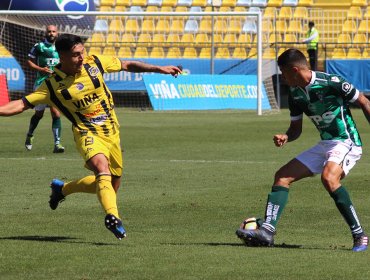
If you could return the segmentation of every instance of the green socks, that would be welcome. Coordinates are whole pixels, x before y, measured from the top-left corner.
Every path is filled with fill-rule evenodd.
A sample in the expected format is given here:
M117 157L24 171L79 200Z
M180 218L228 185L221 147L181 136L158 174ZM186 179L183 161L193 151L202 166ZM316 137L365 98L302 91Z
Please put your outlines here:
M363 230L361 226L355 210L353 205L352 204L350 197L345 187L341 186L336 190L332 193L330 193L330 195L333 199L338 209L348 225L349 225L351 231L353 235L358 235L363 233Z
M268 195L268 199L266 207L265 217L265 221L262 226L264 228L269 231L273 233L276 231L275 229L279 219L287 202L288 198L289 188L284 187L280 186L273 186L272 189L271 193Z

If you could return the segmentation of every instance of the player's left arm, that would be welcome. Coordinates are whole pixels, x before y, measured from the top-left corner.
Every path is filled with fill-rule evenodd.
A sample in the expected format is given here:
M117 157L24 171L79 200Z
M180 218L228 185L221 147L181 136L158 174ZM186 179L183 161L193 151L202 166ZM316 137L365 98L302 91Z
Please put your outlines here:
M30 106L22 99L17 99L19 100L12 101L2 106L0 106L0 116L11 116L19 114L26 110L30 108Z
M369 123L370 123L370 102L366 97L366 96L360 93L358 97L354 103L360 107L361 107L362 110Z
M177 75L182 73L182 71L176 66L162 66L154 65L138 61L122 61L121 59L121 64L122 70L129 72L152 72L164 74L169 74L173 76L177 76Z

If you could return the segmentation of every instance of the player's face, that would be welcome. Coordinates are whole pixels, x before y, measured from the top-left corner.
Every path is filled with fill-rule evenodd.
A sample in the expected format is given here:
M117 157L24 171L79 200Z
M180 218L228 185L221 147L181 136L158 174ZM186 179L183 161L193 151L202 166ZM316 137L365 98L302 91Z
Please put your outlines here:
M77 44L68 52L64 53L60 53L60 59L62 66L63 71L68 74L70 75L74 75L81 72L83 66L84 54L84 48L83 44Z
M295 87L299 85L299 69L296 67L280 67L280 70L282 73L283 78L288 85L292 87Z
M54 43L58 35L57 27L52 25L47 27L45 36L47 40L51 43Z

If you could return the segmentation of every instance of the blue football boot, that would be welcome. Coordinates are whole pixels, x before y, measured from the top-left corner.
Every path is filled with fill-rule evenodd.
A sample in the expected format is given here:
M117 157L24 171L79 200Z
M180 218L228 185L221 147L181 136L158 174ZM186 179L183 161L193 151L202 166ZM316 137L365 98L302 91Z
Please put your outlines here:
M354 236L354 244L352 250L352 251L357 252L359 252L367 250L368 246L368 236L364 234L358 236Z
M51 209L54 210L58 207L59 203L65 200L65 197L62 192L62 189L64 185L64 182L58 179L53 179L50 186L51 188L51 193L49 203Z
M272 233L265 229L261 227L261 228L253 230L237 229L236 234L239 238L243 240L247 246L255 246L272 247L274 244L274 233Z
M122 224L122 221L118 218L112 214L108 214L105 218L105 224L106 228L112 232L119 240L126 237L126 232Z

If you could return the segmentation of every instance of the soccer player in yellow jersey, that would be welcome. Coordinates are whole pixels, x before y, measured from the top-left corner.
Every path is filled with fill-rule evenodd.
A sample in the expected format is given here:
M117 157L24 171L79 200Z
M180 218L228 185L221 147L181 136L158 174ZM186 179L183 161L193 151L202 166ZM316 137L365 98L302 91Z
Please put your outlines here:
M118 72L123 70L131 72L154 72L176 76L182 72L177 66L158 66L136 61L122 61L116 57L96 56L90 56L84 57L84 46L80 37L69 34L63 34L58 37L55 45L60 57L60 63L54 69L52 76L46 79L36 91L20 99L0 107L0 116L9 116L18 114L39 104L48 104L57 108L72 124L72 128L77 149L85 161L85 166L94 172L94 175L90 175L74 181L66 182L56 179L52 180L51 185L50 208L55 210L60 202L64 200L66 196L76 192L96 193L101 204L106 214L105 219L105 226L119 239L125 238L126 233L119 215L116 200L116 193L120 185L123 164L119 133L119 125L114 109L114 102L112 96L103 79L103 73Z

